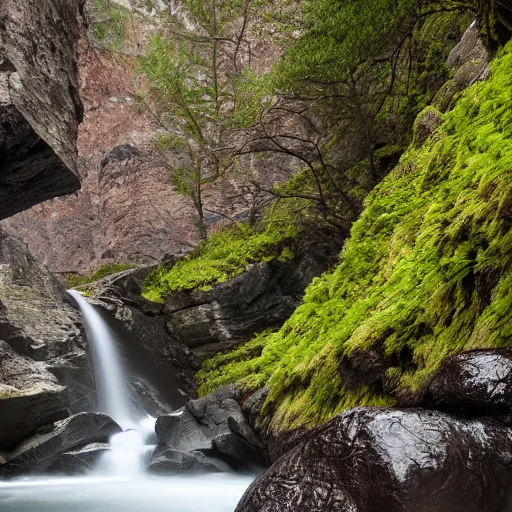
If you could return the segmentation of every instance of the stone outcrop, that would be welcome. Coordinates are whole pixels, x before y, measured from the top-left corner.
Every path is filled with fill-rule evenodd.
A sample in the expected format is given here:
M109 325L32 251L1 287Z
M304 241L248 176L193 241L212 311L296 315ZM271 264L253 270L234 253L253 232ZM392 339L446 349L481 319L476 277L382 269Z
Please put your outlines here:
M235 386L228 386L202 398L188 402L184 408L171 414L160 416L154 426L160 444L169 450L160 450L158 466L176 470L181 465L189 466L193 469L204 465L204 460L196 461L197 453L202 453L213 460L222 461L222 465L210 462L218 470L223 467L240 470L245 469L255 470L263 467L266 463L263 452L263 445L248 424L238 402L240 394ZM191 455L186 457L182 453Z
M464 34L460 42L454 47L449 56L447 62L448 67L453 70L453 78L448 81L441 87L433 101L433 106L443 113L452 107L457 94L479 80L483 80L488 76L490 56L481 39L480 35L480 31L475 21Z
M417 510L467 512L500 512L509 508L512 501L512 491L508 483L512 477L510 405L512 401L512 356L510 350L483 350L464 353L448 359L431 378L419 395L417 404L425 408L394 409L388 408L357 408L336 417L323 426L301 435L295 445L249 488L237 508L237 512L274 512L342 510L365 512L384 510L392 512L411 512Z
M59 385L56 378L46 369L44 364L19 355L4 341L0 341L0 450L11 449L22 440L32 434L40 427L67 417L67 391L63 386Z
M2 0L0 7L0 219L13 215L42 201L78 190L80 186L76 169L76 143L79 125L83 116L83 109L79 94L78 75L78 48L84 25L84 0L33 1L29 0Z
M41 473L50 467L60 455L76 448L84 447L92 443L106 443L112 435L121 432L121 428L109 417L102 413L83 412L57 422L20 444L14 451L7 455L5 464L0 465L0 477L13 477L29 473Z
M0 447L10 447L27 435L32 433L40 426L64 417L71 413L88 410L95 406L95 390L93 376L87 353L87 344L83 333L80 315L71 305L70 300L61 284L48 270L37 263L27 251L25 245L2 227L0 233L0 348L1 352L0 371Z
M169 331L192 350L199 359L203 359L216 353L230 348L247 340L255 333L270 328L279 328L300 303L304 290L311 280L325 271L331 262L331 257L336 251L327 246L309 247L307 252L286 263L277 261L257 264L241 274L206 291L196 290L170 293L166 298L165 314Z

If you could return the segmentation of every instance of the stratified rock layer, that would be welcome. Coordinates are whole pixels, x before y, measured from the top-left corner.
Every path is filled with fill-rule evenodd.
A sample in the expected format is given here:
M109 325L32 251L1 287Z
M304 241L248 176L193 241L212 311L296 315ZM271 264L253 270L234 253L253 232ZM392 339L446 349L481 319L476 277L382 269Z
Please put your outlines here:
M165 314L169 331L190 348L199 359L203 359L248 340L253 334L269 328L278 328L286 321L301 301L304 290L311 280L326 270L331 262L330 256L335 252L332 247L320 246L310 248L292 261L283 263L278 261L257 264L241 274L206 291L196 290L170 293L166 298Z

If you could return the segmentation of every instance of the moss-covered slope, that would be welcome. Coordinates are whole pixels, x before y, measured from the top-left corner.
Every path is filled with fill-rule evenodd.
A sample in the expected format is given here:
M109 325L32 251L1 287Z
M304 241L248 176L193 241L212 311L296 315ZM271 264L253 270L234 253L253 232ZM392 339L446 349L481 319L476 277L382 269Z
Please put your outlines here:
M447 355L473 348L512 346L512 79L512 43L493 62L490 79L467 90L436 132L420 147L412 146L392 173L367 198L365 211L353 228L339 265L334 272L314 281L307 291L304 302L279 332L258 337L237 351L209 361L199 375L202 393L236 380L250 390L267 385L270 390L266 409L274 413L274 428L319 424L340 411L355 405L391 404L398 395L417 388Z

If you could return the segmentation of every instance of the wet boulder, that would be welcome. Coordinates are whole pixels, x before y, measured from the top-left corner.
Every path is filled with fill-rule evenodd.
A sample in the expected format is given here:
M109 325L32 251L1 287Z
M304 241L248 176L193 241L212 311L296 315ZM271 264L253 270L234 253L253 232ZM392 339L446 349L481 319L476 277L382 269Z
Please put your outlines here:
M122 431L116 422L106 415L101 413L84 412L54 423L54 424L42 429L32 437L22 442L14 451L7 455L5 464L0 465L0 477L13 477L31 473L41 473L48 469L56 460L62 454L93 443L106 443L112 435Z
M263 455L263 445L248 424L236 399L238 393L235 386L228 386L202 398L188 402L184 408L176 413L160 416L157 420L155 428L159 443L172 449L188 453L201 451L226 462L235 469L255 469L261 467L265 462Z
M407 410L370 408L357 408L335 418L323 426L309 433L301 443L282 457L250 486L238 505L236 512L323 512L327 511L352 512L424 512L502 512L510 509L512 502L512 430L494 419L466 419L456 418L441 412L418 409Z
M422 390L419 405L425 408L439 410L455 414L470 416L503 415L512 413L512 350L478 350L467 352L448 358L432 376Z
M230 466L218 458L208 456L200 451L196 451L186 452L164 447L158 447L152 457L148 470L153 473L158 474L200 473L219 473L232 471Z
M91 443L84 447L62 453L49 468L49 472L59 474L70 475L85 474L89 472L95 467L99 460L105 453L109 452L111 448L108 443Z

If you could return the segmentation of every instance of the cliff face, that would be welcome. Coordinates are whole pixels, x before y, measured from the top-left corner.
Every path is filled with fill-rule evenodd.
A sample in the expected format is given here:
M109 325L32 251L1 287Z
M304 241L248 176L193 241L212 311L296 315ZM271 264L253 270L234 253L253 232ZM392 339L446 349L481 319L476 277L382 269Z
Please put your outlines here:
M71 412L79 412L94 407L95 399L94 380L86 351L87 347L79 313L71 306L71 300L57 279L28 253L23 242L2 227L0 233L0 341L0 408L3 412L0 421L0 449L8 448L36 430L40 426L65 417Z
M137 101L134 79L135 57L143 51L148 37L162 26L162 18L141 8L142 2L120 2L134 8L125 24L125 37L122 44L122 54L103 48L99 44L84 46L79 63L81 86L79 93L84 105L84 120L79 130L77 168L83 188L75 195L43 203L8 220L8 224L20 234L35 257L57 272L77 271L85 273L109 262L152 263L159 261L167 254L189 249L197 243L195 212L191 199L176 194L171 185L169 173L154 148L153 142L161 128ZM239 175L232 175L207 188L204 193L206 207L213 212L236 216L247 210L250 200L241 175L265 173L268 182L288 179L294 166L289 159L270 157L247 158ZM277 48L260 43L254 45L252 57L258 70L267 69L278 56ZM219 214L206 212L209 226L225 220Z
M75 191L80 187L76 171L76 142L78 126L82 119L83 110L78 91L78 63L79 43L84 25L84 0L61 0L56 2L23 0L4 0L0 7L0 219L14 214L44 200Z

